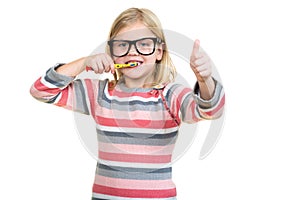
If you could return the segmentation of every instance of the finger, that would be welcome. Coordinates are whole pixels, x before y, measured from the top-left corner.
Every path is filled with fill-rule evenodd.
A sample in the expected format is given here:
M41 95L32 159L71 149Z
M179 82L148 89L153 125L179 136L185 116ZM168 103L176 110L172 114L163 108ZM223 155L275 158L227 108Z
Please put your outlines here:
M209 63L209 58L206 56L202 54L200 58L196 59L193 63L196 67L199 66L205 65L205 64Z
M108 55L107 54L107 58L109 65L109 66L111 73L113 73L114 75L115 71L114 62L112 58Z
M205 77L211 75L212 71L209 65L207 64L205 64L205 65L197 67L196 70L202 77Z
M111 64L107 56L103 55L102 61L103 67L105 72L109 72L111 70L110 66Z
M209 77L210 75L211 77L211 71L210 70L206 70L202 72L200 72L200 75L205 78Z
M95 60L94 61L95 71L94 69L95 73L99 73L99 74L103 73L104 69L102 61L101 56L97 55Z
M113 74L115 72L114 63L112 59L108 54L104 54L102 60L103 60L102 62L104 67L104 71L106 72L110 72L110 70Z
M111 70L111 74L112 72L114 75L115 71L115 68L114 63L113 61L110 65Z
M200 55L200 42L197 38L194 42L193 49L192 50L191 59L195 59L199 57Z
M91 68L92 68L94 73L99 73L99 69L97 63L96 62L92 64L91 63Z

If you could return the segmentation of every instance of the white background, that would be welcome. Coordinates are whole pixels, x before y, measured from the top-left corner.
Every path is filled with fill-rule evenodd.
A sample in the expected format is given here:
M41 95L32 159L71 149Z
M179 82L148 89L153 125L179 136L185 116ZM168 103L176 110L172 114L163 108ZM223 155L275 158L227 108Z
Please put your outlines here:
M47 68L58 62L68 62L91 53L97 46L105 40L113 20L121 11L132 6L149 8L157 14L165 28L179 32L193 39L199 38L202 46L213 60L221 76L226 92L226 118L221 138L213 152L204 160L198 160L201 145L197 137L191 148L174 166L174 180L177 186L179 200L203 199L208 200L229 199L233 200L274 199L299 199L300 171L299 157L300 151L299 122L299 76L296 70L300 67L299 55L300 39L299 21L300 17L300 7L296 0L273 1L259 0L246 1L236 0L219 1L215 0L205 1L169 1L117 0L104 1L96 0L74 1L53 0L49 1L1 1L0 9L1 93L0 182L1 186L0 199L6 200L15 199L66 199L79 200L90 199L96 162L85 150L80 141L76 132L73 116L71 112L38 102L30 96L29 89L34 80L44 73Z

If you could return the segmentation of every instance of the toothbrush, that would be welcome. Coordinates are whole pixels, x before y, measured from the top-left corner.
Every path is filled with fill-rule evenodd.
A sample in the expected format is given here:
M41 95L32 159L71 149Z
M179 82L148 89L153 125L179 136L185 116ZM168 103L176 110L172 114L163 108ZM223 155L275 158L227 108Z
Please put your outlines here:
M127 64L114 64L115 68L119 69L119 68L134 67L138 65L138 63L136 62L131 62Z
M132 63L122 64L114 64L114 67L117 69L130 67L134 67L138 65L138 63L136 62L130 62ZM86 71L90 71L93 70L91 67L86 67Z

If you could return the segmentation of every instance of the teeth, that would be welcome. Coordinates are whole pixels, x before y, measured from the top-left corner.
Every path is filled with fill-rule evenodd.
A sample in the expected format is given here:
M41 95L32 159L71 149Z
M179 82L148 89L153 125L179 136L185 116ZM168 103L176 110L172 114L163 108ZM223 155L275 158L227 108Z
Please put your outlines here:
M130 62L126 62L126 64L136 64L136 66L138 66L142 64L142 62L138 61L128 61Z

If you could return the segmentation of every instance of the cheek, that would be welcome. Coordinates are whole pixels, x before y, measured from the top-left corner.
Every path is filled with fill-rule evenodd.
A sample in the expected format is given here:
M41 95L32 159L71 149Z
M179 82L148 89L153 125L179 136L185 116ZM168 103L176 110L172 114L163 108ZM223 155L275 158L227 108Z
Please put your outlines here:
M146 63L150 63L148 64L152 63L154 63L152 64L156 63L157 58L156 60L157 56L154 54L146 57L144 57L144 62Z

